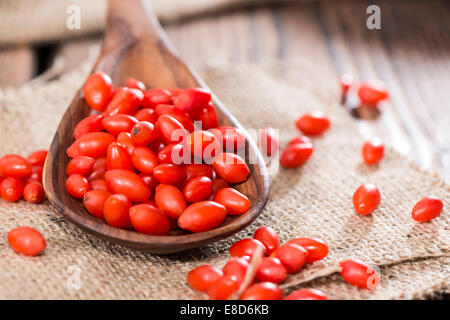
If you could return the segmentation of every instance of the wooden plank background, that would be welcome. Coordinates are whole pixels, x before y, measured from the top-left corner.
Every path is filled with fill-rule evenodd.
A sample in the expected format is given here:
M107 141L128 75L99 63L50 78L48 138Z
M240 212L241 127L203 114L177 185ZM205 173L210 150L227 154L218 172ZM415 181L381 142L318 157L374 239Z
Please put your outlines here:
M261 7L252 7L203 16L164 26L169 36L183 58L199 71L212 62L263 64L275 60L290 62L306 61L311 68L317 69L318 79L325 82L336 82L339 75L346 71L352 73L357 81L378 78L384 81L389 87L391 99L384 107L380 118L376 121L356 120L362 134L368 137L378 135L401 152L412 157L422 167L437 170L450 182L450 2L443 0L425 1L421 0L365 1L340 0L336 1L321 1ZM18 86L28 81L51 65L55 57L64 57L64 71L74 68L87 56L90 45L99 41L99 37L46 45L42 47L27 47L0 49L0 86ZM381 7L381 30L367 30L366 25L366 7L374 3Z

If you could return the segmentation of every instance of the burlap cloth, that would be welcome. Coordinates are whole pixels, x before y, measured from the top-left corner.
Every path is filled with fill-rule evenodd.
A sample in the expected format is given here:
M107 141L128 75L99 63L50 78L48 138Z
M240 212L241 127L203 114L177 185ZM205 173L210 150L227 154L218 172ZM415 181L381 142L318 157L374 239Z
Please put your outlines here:
M190 289L185 282L186 272L202 264L213 264L221 267L229 257L227 250L232 242L250 236L258 226L271 225L284 241L300 236L317 237L329 244L330 254L323 262L310 265L297 275L289 276L288 283L344 258L359 258L380 268L381 286L375 291L360 290L347 284L337 276L330 276L300 285L323 289L331 299L398 299L424 298L435 292L450 292L449 221L450 188L437 175L419 170L414 164L389 148L381 165L369 168L362 163L360 154L361 140L350 116L328 97L321 95L322 90L314 79L314 73L291 65L289 69L277 66L264 68L252 66L210 68L204 75L205 80L246 128L262 128L268 126L280 129L282 146L297 133L292 120L301 113L314 109L322 109L330 116L333 124L332 128L324 137L314 139L315 153L307 165L295 170L281 170L271 178L271 197L263 212L253 225L231 238L202 248L168 256L156 256L127 249L98 239L83 232L58 215L48 204L30 205L22 201L16 204L0 202L0 299L171 299L206 298ZM65 75L60 79L33 89L28 86L15 90L0 91L0 154L17 152L25 155L33 149L48 147L58 122L76 89L81 85L92 62L86 62L80 69ZM6 235L11 228L24 225L38 228L47 239L48 247L41 257L27 258L13 252L7 244ZM382 204L372 216L359 216L353 211L351 197L356 187L365 182L375 183L382 191ZM429 223L417 223L411 218L410 211L416 201L429 194L440 196L446 205L442 216Z
M0 0L0 46L32 42L43 42L81 36L102 31L105 21L107 4L107 0ZM283 2L306 1L304 0L150 0L157 15L164 22L169 22L187 18L201 14L210 13L242 7ZM81 28L75 30L67 29L66 22L70 14L66 11L70 4L79 6L81 15Z

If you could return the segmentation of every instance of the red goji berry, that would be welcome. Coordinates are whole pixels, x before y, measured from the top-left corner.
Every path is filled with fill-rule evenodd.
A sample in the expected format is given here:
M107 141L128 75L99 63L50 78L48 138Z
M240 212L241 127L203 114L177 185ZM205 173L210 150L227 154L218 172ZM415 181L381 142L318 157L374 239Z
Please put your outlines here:
M243 194L237 190L232 188L223 188L217 192L213 200L221 204L226 207L228 215L238 215L243 213L249 210L250 206L250 200Z
M155 198L155 202L158 208L165 214L169 217L174 219L178 219L183 213L187 207L187 203L183 194L179 189L171 185L161 184L156 187Z
M341 269L340 273L343 279L350 284L364 289L375 289L378 285L380 281L380 278L376 271L368 265L358 260L349 259L340 262L339 265Z
M219 225L225 220L226 214L226 208L218 203L211 201L203 201L192 204L183 212L178 221L178 225L183 229L193 232L201 232L213 229Z
M129 215L131 223L136 230L141 233L152 235L167 235L170 230L170 223L168 219L163 212L151 205L147 204L137 204L139 205L132 206L129 210Z
M376 106L379 102L388 98L388 92L384 84L378 80L374 82L361 84L358 89L358 95L361 101L364 105L371 106Z
M42 203L44 201L45 193L44 189L41 183L36 181L31 181L26 184L24 188L23 195L24 199L28 202L38 204Z
M230 275L234 276L238 279L239 283L243 281L249 266L249 261L248 261L242 257L231 257L224 267L223 266L223 271L224 275Z
M232 257L253 256L254 253L259 246L263 251L264 256L266 252L266 249L263 243L262 244L259 240L253 239L243 239L234 243L229 249L230 254Z
M131 201L125 196L121 194L115 194L111 195L105 200L103 210L104 218L108 224L114 227L121 228L128 228L131 224L129 212L132 205Z
M377 138L371 139L373 140L368 141L363 145L362 150L362 156L365 163L371 165L379 163L383 158L384 156L384 146L381 140Z
M240 284L236 276L230 275L224 275L212 285L208 291L208 295L210 300L227 300L233 293L239 289Z
M375 185L371 184L365 184L358 187L353 196L353 204L356 212L362 215L366 215L370 214L377 209L380 203L381 199L381 195L378 189Z
M430 196L422 199L413 207L412 214L413 219L420 222L424 222L429 221L439 216L443 209L443 204L442 200L436 197Z
M44 238L40 232L32 228L28 227L19 227L9 231L7 237L9 243L13 250L26 256L37 256L45 250L46 246L46 242Z
M0 171L2 175L6 177L10 177L22 179L23 178L27 178L31 175L32 171L32 166L26 159L19 155L15 154L4 155L0 160Z
M266 254L269 255L277 248L279 247L280 243L279 237L278 236L274 229L270 228L272 227L263 226L256 230L254 234L254 239L258 240L265 246L266 250Z
M331 124L327 116L321 111L315 111L302 115L296 122L296 127L303 133L307 135L318 135L323 133L329 129Z
M22 180L17 178L9 177L2 180L0 187L0 194L3 199L10 202L14 202L18 201L22 198L24 189L24 184Z
M256 276L256 280L261 282L265 282L278 283L284 281L287 276L287 271L278 258L272 257L264 257L261 262L257 270Z
M209 265L205 265L196 268L190 271L187 276L187 281L190 286L194 289L203 292L208 292L213 285L223 276L223 272L218 268L214 266Z
M289 273L294 273L301 269L305 263L308 255L308 251L302 247L298 245L291 243L287 243L274 250L270 256L270 257L274 257L278 258Z
M122 194L126 196L130 201L137 202L142 202L146 201L150 198L151 192L150 188L143 182L140 176L135 173L131 171L119 169L113 169L115 170L110 170L105 173L105 180L109 190L115 194Z
M308 255L306 261L306 263L311 263L325 258L328 254L328 246L323 242L317 239L307 238L297 238L289 241L288 243L293 243L299 245L308 251Z
M258 283L253 285L246 289L240 298L242 300L281 300L283 297L283 291L276 285L270 282L264 282Z
M221 178L230 183L236 184L244 181L249 177L250 171L247 165L243 159L239 156L235 154L229 153L222 153L213 158L213 167L215 171Z
M90 190L90 184L87 178L79 174L72 174L67 178L65 186L67 191L71 196L76 198L81 199L83 198L84 194Z
M98 71L89 76L85 83L83 87L84 97L87 103L92 109L96 110L101 111L105 110L109 102L111 101L113 93L113 86L111 78L108 75L101 71Z

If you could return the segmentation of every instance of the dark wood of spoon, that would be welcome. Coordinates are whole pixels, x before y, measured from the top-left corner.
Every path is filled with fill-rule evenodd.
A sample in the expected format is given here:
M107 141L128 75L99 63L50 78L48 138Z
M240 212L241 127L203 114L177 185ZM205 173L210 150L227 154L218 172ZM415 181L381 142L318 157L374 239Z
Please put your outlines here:
M73 142L73 131L78 122L90 114L90 109L85 102L80 89L76 94L60 123L51 145L44 169L44 186L48 199L65 217L84 230L98 237L131 248L158 254L166 254L201 246L228 237L249 225L260 213L268 199L269 191L269 180L263 160L256 146L248 136L246 160L252 159L254 164L249 164L251 172L249 179L236 188L249 197L251 204L249 211L239 216L229 218L221 225L215 229L200 233L175 232L166 236L153 236L138 233L132 230L119 229L109 226L106 222L91 215L84 208L82 202L69 196L65 189L66 167L69 161L66 150ZM146 0L110 0L107 25L102 50L92 72L102 70L111 76L115 86L123 86L127 78L133 77L144 82L147 88L168 88L207 87L175 54L171 46ZM245 130L214 95L213 100L219 114L220 125L231 125Z

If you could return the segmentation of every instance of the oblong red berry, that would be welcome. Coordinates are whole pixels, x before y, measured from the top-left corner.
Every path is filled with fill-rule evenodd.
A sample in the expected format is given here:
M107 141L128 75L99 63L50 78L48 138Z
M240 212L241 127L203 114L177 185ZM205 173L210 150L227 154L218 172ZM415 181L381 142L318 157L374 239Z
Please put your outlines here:
M238 215L246 212L250 207L250 201L247 196L236 190L232 188L223 188L216 193L213 200L219 203L226 207L228 215Z
M364 289L369 289L371 290L376 288L380 282L380 277L374 269L368 265L358 260L349 259L340 262L339 265L341 269L340 273L343 279L350 284Z
M265 255L266 249L264 245L259 240L253 239L243 239L234 243L229 249L230 254L232 257L253 256L254 253L259 246L263 250L263 255Z
M322 241L317 239L307 238L297 238L289 241L288 243L293 243L299 245L308 251L308 255L306 261L306 263L311 263L325 258L328 254L328 246Z
M358 187L353 196L353 204L356 212L362 215L366 215L370 214L377 209L380 203L381 199L381 195L378 189L375 185L371 184L365 184Z
M365 163L369 165L377 164L378 163L383 159L384 155L384 146L382 142L379 138L375 138L369 141L368 141L363 145L362 150L362 156Z
M424 222L429 221L439 216L443 209L443 204L442 200L438 198L433 196L429 196L422 199L413 207L412 214L413 219L417 221Z
M201 232L209 230L214 228L218 226L225 220L226 214L226 208L223 206L213 201L200 201L202 202L197 202L189 206L182 214L178 220L178 225L183 229L193 232Z
M261 282L265 282L278 283L284 281L287 276L287 271L278 258L272 257L264 257L261 261L256 274L256 279Z
M9 231L7 236L10 246L17 252L27 256L35 256L40 254L46 247L46 242L44 238L40 232L32 228L28 227L19 227Z
M254 236L253 238L260 241L266 248L266 254L269 255L277 248L280 246L280 241L278 236L274 229L270 227L264 226L259 228L255 231Z
M296 121L296 125L299 130L303 133L307 135L318 135L323 133L329 129L331 124L327 116L321 111L316 110L309 113L303 115Z
M292 243L288 243L281 246L271 253L270 257L274 257L278 258L289 273L294 273L301 269L306 262L308 254L307 250L300 246Z
M196 268L190 271L187 276L187 281L190 286L194 289L203 292L208 292L211 287L215 283L223 276L223 272L218 268L214 266L209 265L205 265Z
M253 285L246 289L240 298L242 300L281 300L283 297L283 291L276 285L272 283L268 282L261 282Z
M243 159L239 156L235 154L229 153L221 153L213 159L213 167L216 173L223 179L230 183L236 184L245 181L248 177L250 173L249 168Z
M30 163L26 159L19 155L15 154L4 155L0 160L0 174L6 177L21 178L27 178L31 175L32 171L32 167Z

